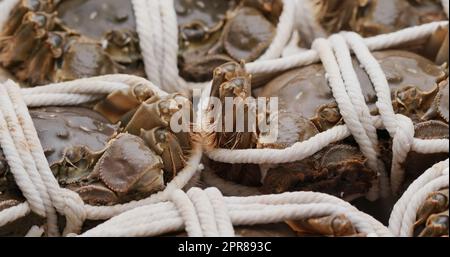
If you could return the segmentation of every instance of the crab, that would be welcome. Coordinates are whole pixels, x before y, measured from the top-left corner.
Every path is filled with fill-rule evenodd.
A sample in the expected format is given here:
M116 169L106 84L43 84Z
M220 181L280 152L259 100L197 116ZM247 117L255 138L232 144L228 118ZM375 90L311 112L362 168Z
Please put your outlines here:
M443 189L430 193L418 210L415 224L414 225L415 232L421 237L431 237L448 236L449 228L448 207L449 209L449 192L448 188L443 188Z
M262 193L280 193L290 191L314 191L328 193L346 199L357 196L365 195L369 189L377 176L376 172L367 167L367 160L362 154L357 147L352 146L345 144L338 144L326 148L312 156L303 160L285 164L275 165L269 168L263 182L261 189Z
M13 10L3 29L0 33L0 66L8 70L20 81L29 86L38 85L100 75L116 73L126 73L144 76L143 66L135 25L131 2L114 0L86 1L77 0L57 1L20 0Z
M332 215L320 217L308 218L300 220L291 220L286 222L297 234L302 236L307 235L334 236L338 237L345 236L365 236L362 234L357 232L350 220L343 214L338 215Z
M358 148L345 142L341 142L326 149L309 158L296 162L277 165L229 164L206 160L205 164L212 168L221 177L245 185L258 187L264 193L279 193L287 191L308 190L327 192L345 198L355 195L361 195L367 192L376 177L376 173L367 167L367 161ZM321 131L316 124L314 118L309 119L302 114L286 108L282 103L282 108L276 112L278 120L278 131L276 141L270 140L270 135L263 131L224 132L210 131L204 134L205 143L207 148L220 147L230 149L265 148L283 149L291 146L297 142L305 141L317 134ZM249 76L242 64L233 62L221 65L215 69L211 92L211 96L216 96L223 104L226 97L240 97L244 99L251 96L251 88ZM207 119L212 127L223 126L221 117L207 115ZM209 106L207 113L223 115L225 110L224 105L220 111L214 110L214 106ZM244 108L244 114L256 106L249 104L240 106L238 101L235 109ZM320 116L330 119L335 118L332 111L324 111L327 115ZM259 118L269 113L257 113L257 122L261 122ZM327 109L334 110L335 106L328 104ZM314 92L306 91L311 94L316 94L319 89ZM321 104L315 98L315 104Z
M149 88L140 83L127 89L113 92L90 108L86 107L46 107L29 109L51 171L61 186L77 192L86 204L97 205L112 205L141 199L165 188L166 184L172 180L185 165L192 146L188 132L184 131L172 131L171 120L172 116L183 108L189 112L192 107L188 99L178 94L158 96ZM14 185L14 181L9 173L9 166L0 151L0 189L5 197L7 191L15 190L11 195L21 197L20 191ZM11 203L2 201L2 206Z
M263 54L270 44L275 34L275 27L282 9L282 4L280 0L261 0L203 1L176 0L175 5L179 27L180 41L179 66L181 75L186 79L197 82L210 80L214 68L231 61L239 61L243 60L247 62L253 61Z
M346 0L342 1L328 0L313 0L314 15L318 23L322 25L326 32L333 33L343 30L353 30L365 36L372 36L378 34L386 33L413 26L434 21L445 20L446 16L441 5L440 1L434 0L417 1L413 0L409 1L405 0L386 1L380 0Z

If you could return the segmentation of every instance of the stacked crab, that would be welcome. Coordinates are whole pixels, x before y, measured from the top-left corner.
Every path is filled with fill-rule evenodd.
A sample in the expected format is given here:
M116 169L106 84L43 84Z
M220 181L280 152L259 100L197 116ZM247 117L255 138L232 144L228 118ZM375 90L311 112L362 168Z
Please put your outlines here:
M214 108L211 104L205 110L207 119L201 118L201 133L173 129L173 118L187 117L189 129L194 126L194 109L188 95L176 92L161 95L145 84L137 84L107 93L82 103L29 108L29 112L49 166L59 185L76 193L87 206L115 206L141 200L162 191L186 167L195 143L202 143L207 154L203 157L204 171L200 181L191 180L194 185L217 186L223 194L240 195L276 194L299 191L311 191L325 193L345 200L386 223L386 217L397 197L432 165L448 158L448 152L427 153L410 151L404 160L405 179L391 197L372 202L364 198L379 184L381 169L389 172L392 166L394 140L386 129L379 127L373 134L378 139L379 167L375 167L360 147L358 139L350 135L300 160L276 163L227 163L215 160L209 154L218 148L232 150L260 149L269 151L287 149L301 142L305 142L337 127L347 125L329 82L325 65L313 61L302 67L294 66L260 74L250 74L244 63L258 64L275 39L286 0L172 0L177 24L177 45L176 62L180 77L191 82L212 81L207 95L219 99L223 108L209 116ZM54 83L53 88L64 87L66 81L86 81L91 77L119 73L145 77L147 69L146 50L138 33L140 24L133 11L134 1L104 0L2 0L14 4L4 24L0 24L0 84L8 78L16 81L25 88ZM372 53L387 79L394 112L407 117L414 123L414 138L426 140L449 139L448 72L448 27L439 27L430 37ZM388 33L412 26L447 19L439 1L398 0L394 1L327 1L309 0L310 14L301 13L302 7L297 6L299 14L312 16L314 33L305 29L303 21L297 21L299 30L294 32L291 41L296 49L309 48L315 38L344 30L351 30L366 36ZM364 236L344 213L293 219L273 224L236 227L235 233L244 236L318 236ZM278 97L278 109L265 108L256 118L259 123L276 117L278 132L275 140L264 131L247 127L241 132L222 132L228 125L220 117L226 117L226 97L245 99L263 97L265 107L270 106L270 97ZM413 234L419 236L448 236L448 185L430 193L418 209ZM0 213L27 200L16 182L5 151L0 146ZM371 116L379 115L378 96L371 79L356 57L351 61ZM25 235L32 225L43 225L44 218L32 212L0 228L0 235ZM243 107L242 120L249 121L257 105L238 102L235 110ZM86 222L82 232L98 224Z

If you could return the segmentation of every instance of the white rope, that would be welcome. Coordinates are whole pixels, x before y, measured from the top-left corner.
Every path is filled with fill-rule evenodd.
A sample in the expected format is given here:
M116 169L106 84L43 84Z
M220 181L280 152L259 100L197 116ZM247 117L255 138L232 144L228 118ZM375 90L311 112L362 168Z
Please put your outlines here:
M33 184L38 191L39 197L43 202L45 209L45 215L48 219L48 227L49 235L58 235L56 211L53 208L52 203L41 173L38 168L31 150L34 145L30 145L29 136L30 131L25 127L26 119L20 105L20 94L16 94L18 87L15 83L9 80L0 88L0 107L3 113L11 135L14 141L15 148L16 148L21 159L26 172L31 181L30 188ZM45 162L47 169L49 165ZM28 110L24 110L27 114Z
M201 149L198 145L193 146L192 154L186 165L172 181L168 184L164 190L154 194L145 199L114 206L93 206L85 205L77 193L72 191L60 188L49 167L27 108L26 103L34 106L61 105L72 103L80 104L97 99L117 90L126 90L129 86L141 84L146 85L158 95L163 95L167 94L145 79L128 75L108 75L85 79L20 90L15 83L10 80L0 85L0 143L11 170L19 187L27 200L27 204L23 204L0 212L0 220L4 225L24 215L31 210L40 215L47 218L48 223L47 230L47 235L58 235L57 221L54 208L66 217L65 235L79 232L85 219L107 219L121 212L146 204L168 199L171 192L183 187L195 173L199 164L201 156ZM44 96L49 98L40 100Z
M361 85L350 85L356 79L356 74L348 72L343 73L347 83L344 84L341 72L342 68L346 68L347 70L354 71L350 58L350 52L347 50L347 56L350 62L350 66L343 66L346 60L341 58L341 65L339 65L333 54L330 44L326 39L318 39L313 42L312 48L318 51L327 76L328 82L346 125L358 144L361 151L367 158L367 163L370 168L380 174L381 169L379 165L376 141L374 139L372 133L375 129L371 123L371 116L363 117L362 110L357 108L353 103L362 104L366 107L368 113L368 108L363 99L362 103L356 100L363 98L361 90L353 90L351 89ZM338 43L335 47L344 47L344 52L346 47L344 43L339 44L339 40L344 40L336 35L332 43ZM369 196L374 201L378 196L377 184ZM340 58L344 53L339 48L338 50ZM367 122L367 125L363 125L363 121ZM351 100L353 96L353 101Z
M436 191L444 187L448 187L449 179L449 160L447 160L437 163L427 170L411 184L394 206L389 219L389 229L394 235L401 236L413 236L413 229L418 209L429 193Z
M204 235L202 229L207 229L210 233L218 231L229 231L218 235L234 235L231 225L250 225L280 222L290 219L301 219L328 215L345 214L359 232L374 236L391 236L389 230L380 223L368 215L359 211L348 203L340 199L325 194L309 192L299 192L249 197L222 197L219 191L215 188L209 188L203 191L197 188L193 188L186 193L180 190L173 192L172 202L159 203L140 207L116 216L81 235L82 236L148 236L161 235L165 233L179 231L184 228L190 236L195 235ZM211 214L211 206L206 204L207 198L222 202L221 215ZM202 208L194 208L197 202Z
M27 233L26 233L25 237L41 237L44 233L45 232L43 228L41 227L39 227L35 225L34 226L33 225Z
M24 217L29 214L31 210L29 205L27 201L18 205L8 208L4 210L0 211L0 227L1 227L20 218Z

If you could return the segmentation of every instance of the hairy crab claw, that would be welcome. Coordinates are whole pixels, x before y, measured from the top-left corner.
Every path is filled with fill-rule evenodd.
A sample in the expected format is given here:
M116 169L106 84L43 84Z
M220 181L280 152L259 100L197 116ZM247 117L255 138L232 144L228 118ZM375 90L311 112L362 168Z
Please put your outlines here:
M86 77L117 73L126 73L144 76L143 66L137 34L135 30L135 21L131 1L105 0L88 1L78 0L54 1L21 0L13 9L3 29L0 33L0 65L8 70L20 81L30 86L70 80ZM45 65L36 65L41 63Z
M286 222L299 236L306 235L315 236L313 235L320 236L364 236L363 234L359 234L349 219L345 215L341 214L342 215L332 215L315 218L310 218L299 220L291 220Z
M420 232L419 237L448 237L449 233L449 211L448 209L444 211L439 213L431 214L427 220L425 226L425 228Z
M365 36L371 36L379 34L391 32L404 28L440 20L445 20L446 16L441 5L440 1L430 0L423 1L385 0L346 0L342 1L330 0L314 0L313 3L314 16L319 24L321 24L325 31L329 33L334 33L343 30L351 30L359 33Z

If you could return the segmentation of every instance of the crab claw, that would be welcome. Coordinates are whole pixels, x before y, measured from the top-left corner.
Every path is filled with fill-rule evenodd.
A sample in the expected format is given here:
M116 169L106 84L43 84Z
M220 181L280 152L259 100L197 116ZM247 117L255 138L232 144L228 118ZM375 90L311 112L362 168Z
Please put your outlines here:
M438 95L436 99L436 103L439 115L448 123L449 121L449 82L448 77L446 80L441 83L441 86Z
M221 65L215 68L213 72L213 78L211 96L219 97L219 93L220 87L223 83L230 80L235 77L243 76L246 74L245 67L244 63L239 64L239 63L232 61L233 62L228 62Z
M152 129L156 127L168 127L173 114L181 110L181 103L178 101L177 94L161 97L156 96L149 99L145 102L141 104L130 120L127 124L125 130L126 131L134 135L139 135L142 128L143 129L148 130Z
M182 148L176 136L166 128L157 127L151 130L147 130L141 129L140 137L143 138L147 145L159 155L163 158L164 170L168 176L166 179L170 180L185 166L186 162L183 152Z
M151 88L144 84L138 84L132 86L125 90L119 90L115 91L110 94L103 100L98 103L94 106L94 110L99 113L106 117L109 121L113 123L117 123L124 115L136 108L142 103L156 95Z
M36 13L28 12L23 18L22 23L12 36L8 36L0 40L0 64L5 67L9 67L16 65L29 59L32 54L40 44L39 43L46 34L48 29L53 26L53 19L51 15L44 13Z
M12 10L8 20L5 23L3 31L1 35L4 36L9 36L13 35L20 25L22 21L25 14L29 12L35 12L39 11L42 5L41 1L37 0L21 0Z
M116 194L112 191L103 185L99 183L95 184L94 184L83 186L79 188L74 189L75 192L78 193L84 202L85 203L91 205L113 205L119 202L119 200Z
M419 234L419 237L433 237L444 236L449 234L449 212L448 210L441 213L431 215L427 220L426 226L424 230Z
M296 221L289 221L287 222L295 232L296 231L301 234L314 234L330 236L349 236L357 234L356 230L351 222L345 215L341 214L342 215L331 215L322 217L314 218L309 218Z
M426 222L426 221L430 216L432 214L441 212L448 208L449 201L448 196L449 198L449 192L448 188L440 191L434 192L433 192L428 196L424 203L419 209L417 213L417 220L414 225L417 226Z
M116 193L122 198L126 198L136 193L147 195L153 192L158 191L164 188L163 173L162 169L163 165L161 158L146 146L143 140L136 136L129 134L119 134L112 142L95 166L93 172L90 176L91 178L98 177L110 189Z
M62 56L63 50L63 36L58 33L49 32L47 39L43 42L38 50L34 52L31 58L25 61L23 68L18 71L15 75L22 81L26 81L32 85L45 82L44 83L53 81L51 77L55 68L55 60Z

